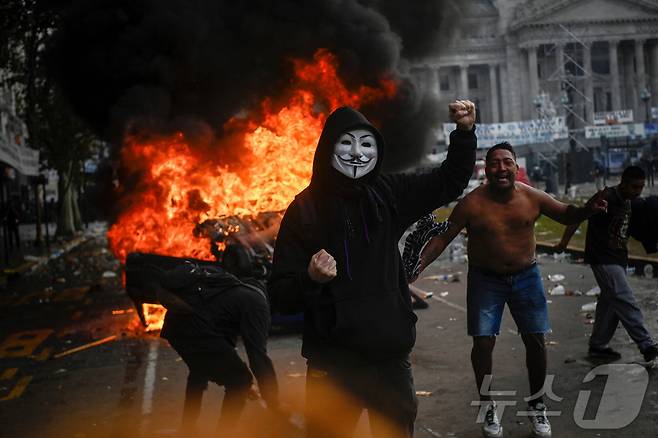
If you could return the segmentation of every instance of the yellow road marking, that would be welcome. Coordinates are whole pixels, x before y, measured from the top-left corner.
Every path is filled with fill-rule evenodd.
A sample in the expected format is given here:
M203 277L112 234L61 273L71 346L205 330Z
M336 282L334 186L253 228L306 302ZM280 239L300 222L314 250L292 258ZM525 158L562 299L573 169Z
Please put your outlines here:
M52 347L46 347L37 355L33 355L29 357L33 359L42 362L46 360L50 357L52 351Z
M0 398L0 402L2 401L6 401L20 397L32 379L32 376L23 376L17 383L7 396Z
M6 368L0 375L0 380L11 380L16 374L18 370L17 368Z
M42 330L34 330L15 333L6 338L0 345L0 359L7 358L13 358L31 356L38 346L43 342L53 333L53 329L44 329Z

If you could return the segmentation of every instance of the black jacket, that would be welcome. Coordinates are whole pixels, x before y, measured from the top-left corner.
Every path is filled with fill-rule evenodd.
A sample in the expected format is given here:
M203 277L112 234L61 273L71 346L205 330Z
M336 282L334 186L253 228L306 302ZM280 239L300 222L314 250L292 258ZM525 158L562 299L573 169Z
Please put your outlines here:
M284 313L305 312L302 354L315 363L344 363L348 361L372 361L403 357L410 352L415 342L415 315L412 311L410 295L397 243L405 230L421 216L457 198L463 191L471 177L475 158L476 138L474 132L458 131L451 132L448 157L441 167L424 174L399 174L379 176L385 150L383 138L362 114L349 108L339 108L327 119L315 153L311 183L289 206L283 218L275 247L272 274L268 283L268 290L274 308ZM378 140L378 161L375 170L356 180L347 178L333 168L330 161L335 142L341 133L354 128L369 128ZM322 285L310 279L307 268L312 255L323 248L336 259L338 274L332 281Z
M236 354L235 349L238 335L242 338L249 362L249 367L256 378L263 397L270 406L277 406L278 388L273 364L267 353L267 339L270 326L270 312L268 300L263 291L263 286L253 282L242 281L218 268L214 269L185 265L167 272L162 281L177 297L182 299L181 304L164 302L167 310L161 336L169 341L173 348L181 355L188 353L217 353L220 362L223 354Z
M645 198L638 198L633 201L631 205L632 211L629 230L630 235L635 239L641 242L647 254L658 253L658 196L649 196Z

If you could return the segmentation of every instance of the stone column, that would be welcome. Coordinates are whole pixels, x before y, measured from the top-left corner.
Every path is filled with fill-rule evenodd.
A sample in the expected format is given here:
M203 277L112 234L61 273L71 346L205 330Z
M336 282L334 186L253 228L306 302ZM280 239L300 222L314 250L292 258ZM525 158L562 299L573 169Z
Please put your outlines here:
M634 56L630 51L628 46L623 46L621 52L621 56L623 60L623 82L624 98L623 109L632 109L633 111L635 120L639 121L639 115L637 112L637 98L635 78L633 62Z
M460 96L458 96L458 100L465 100L469 99L468 80L468 65L464 64L459 65L460 73Z
M609 47L610 84L611 90L612 110L621 110L620 87L619 62L618 61L618 49L619 41L616 40L608 41Z
M525 94L525 90L522 86L523 82L522 73L523 67L525 64L523 54L518 45L518 39L510 35L505 36L507 64L504 69L506 73L501 76L501 81L503 84L503 98L505 102L504 109L504 120L508 122L522 120L522 98Z
M497 65L493 64L489 64L489 79L490 89L491 111L491 123L497 123L500 121L499 108L498 80L497 69Z
M499 72L498 76L500 88L500 93L499 98L501 110L499 122L503 122L511 120L510 103L511 98L509 89L508 84L508 80L507 67L505 63L499 65Z
M651 55L652 75L651 89L652 95L652 102L653 106L658 106L658 41L654 41L650 54ZM653 121L656 122L656 120Z
M634 45L635 51L636 81L637 86L636 90L637 102L636 110L637 112L636 116L637 120L644 121L646 120L646 104L641 100L640 95L641 91L647 86L646 75L644 51L645 41L643 40L636 40Z
M532 101L536 98L539 93L539 80L538 73L537 50L537 46L531 46L527 48L528 54L528 62L529 82L530 96L527 97Z
M583 48L584 53L583 60L583 64L585 79L584 87L585 89L585 120L589 123L593 123L594 105L592 68L591 55L591 43L587 43Z
M428 71L428 79L430 83L430 92L438 99L440 99L441 92L440 87L440 82L439 69L438 67L434 68L429 66Z

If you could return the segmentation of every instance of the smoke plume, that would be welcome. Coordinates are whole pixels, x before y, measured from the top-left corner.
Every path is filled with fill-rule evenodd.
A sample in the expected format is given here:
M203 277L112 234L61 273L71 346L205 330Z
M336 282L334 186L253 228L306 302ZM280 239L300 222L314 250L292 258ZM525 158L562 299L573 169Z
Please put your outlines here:
M73 3L48 52L52 72L78 113L103 137L118 144L129 129L161 133L177 130L208 133L221 139L223 123L236 114L257 105L266 97L279 95L289 83L292 72L292 59L310 59L318 48L325 48L338 57L340 78L349 86L376 85L382 77L396 77L401 83L397 99L363 111L382 129L392 155L387 168L404 167L416 160L425 143L430 126L440 121L433 102L421 99L407 79L400 77L397 70L401 58L418 59L436 50L441 41L441 25L446 22L445 1L425 0L408 3L391 0L101 0L92 2L81 0Z

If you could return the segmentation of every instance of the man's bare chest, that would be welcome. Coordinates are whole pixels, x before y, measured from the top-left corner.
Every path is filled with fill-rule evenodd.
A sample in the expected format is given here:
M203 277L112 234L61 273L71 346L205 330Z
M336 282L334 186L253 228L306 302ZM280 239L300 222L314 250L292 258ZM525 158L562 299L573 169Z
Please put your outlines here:
M502 204L491 202L482 202L474 210L470 216L468 226L470 232L481 234L526 234L534 231L534 225L536 220L539 215L539 208L531 202L524 200L521 200Z

